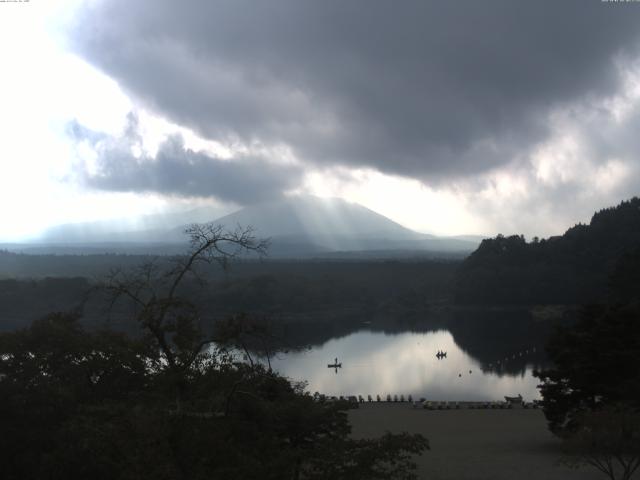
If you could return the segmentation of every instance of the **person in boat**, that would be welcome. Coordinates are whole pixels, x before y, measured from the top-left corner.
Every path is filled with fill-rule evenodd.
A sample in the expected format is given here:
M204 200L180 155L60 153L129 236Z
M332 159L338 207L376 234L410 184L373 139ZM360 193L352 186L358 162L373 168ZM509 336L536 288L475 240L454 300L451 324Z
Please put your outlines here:
M333 364L328 364L328 367L331 368L341 368L341 363L339 363L337 362L337 358L335 358Z

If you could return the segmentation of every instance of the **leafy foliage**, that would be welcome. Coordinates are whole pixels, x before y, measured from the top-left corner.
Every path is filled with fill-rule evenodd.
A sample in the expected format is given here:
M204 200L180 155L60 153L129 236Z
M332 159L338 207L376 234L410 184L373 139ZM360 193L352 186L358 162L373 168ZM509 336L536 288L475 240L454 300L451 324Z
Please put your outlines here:
M562 435L571 433L579 427L579 420L585 411L593 411L608 405L624 403L640 409L640 374L636 364L640 356L640 311L636 305L608 307L594 306L585 308L578 323L574 326L561 329L551 338L547 349L554 368L536 373L543 382L540 387L543 398L543 405L552 432Z
M269 478L414 478L411 456L422 452L428 445L421 436L391 435L371 440L351 440L345 405L318 402L296 385L261 366L232 362L232 357L202 353L184 373L181 411L175 409L172 373L156 348L149 348L149 341L137 341L109 332L88 333L81 330L74 316L55 314L35 323L29 329L0 335L0 418L3 428L0 444L4 479L53 478L190 478L264 479Z
M567 452L571 454L565 458L565 463L572 467L577 467L583 464L592 466L612 480L630 480L635 472L640 466L640 413L631 409L624 405L611 405L596 411L582 413L579 423L583 426L566 441Z
M624 256L615 269L610 282L611 288L608 305L594 305L584 308L576 326L562 328L551 338L547 350L555 367L535 374L544 382L539 386L543 397L543 406L551 431L565 440L565 444L571 455L567 461L570 465L583 464L591 465L611 479L629 479L640 466L640 374L637 363L640 356L640 304L637 297L640 286L638 274L631 266L638 260L635 253Z

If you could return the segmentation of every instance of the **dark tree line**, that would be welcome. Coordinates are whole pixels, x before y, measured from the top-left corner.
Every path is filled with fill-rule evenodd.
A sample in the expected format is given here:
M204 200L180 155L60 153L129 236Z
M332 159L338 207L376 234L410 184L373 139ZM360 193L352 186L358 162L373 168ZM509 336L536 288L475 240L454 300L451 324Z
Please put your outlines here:
M453 279L457 263L440 261L368 261L350 262L328 261L249 261L241 259L226 273L219 269L209 269L200 273L208 283L208 289L202 289L196 278L188 277L182 284L183 293L201 310L213 316L222 317L240 312L277 319L291 325L333 323L338 324L361 323L363 319L370 320L375 316L402 316L404 312L418 312L451 299ZM171 257L134 256L114 255L60 256L20 255L6 252L5 256L18 258L18 263L29 264L33 277L0 279L0 330L9 330L25 326L48 312L72 309L83 304L85 291L115 268L127 271L152 263L160 268L171 264ZM104 303L92 297L91 302L84 304L83 323L96 325L103 321ZM120 327L127 328L129 312L117 306L111 312L110 319L112 326L122 320ZM2 268L3 252L0 252L0 274L8 272ZM71 273L80 277L67 277Z
M541 240L536 237L528 243L523 236L498 236L492 239L486 239L462 264L457 273L455 289L455 299L458 304L579 304L606 299L608 277L620 258L640 245L640 198L635 197L614 207L602 210L594 214L589 225L577 225L569 229L564 235Z

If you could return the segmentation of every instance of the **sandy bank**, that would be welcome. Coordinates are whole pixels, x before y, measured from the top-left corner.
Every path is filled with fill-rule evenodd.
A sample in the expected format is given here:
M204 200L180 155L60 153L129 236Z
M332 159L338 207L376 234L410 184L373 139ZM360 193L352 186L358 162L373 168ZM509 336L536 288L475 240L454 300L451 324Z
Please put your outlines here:
M355 437L374 437L382 434L386 431L420 433L429 439L432 449L418 459L419 478L434 480L525 480L530 479L553 480L587 480L604 478L597 471L586 467L576 471L557 462L561 456L560 443L547 429L543 413L539 410L520 409L506 410L451 410L435 411L412 409L409 404L366 403L348 413Z

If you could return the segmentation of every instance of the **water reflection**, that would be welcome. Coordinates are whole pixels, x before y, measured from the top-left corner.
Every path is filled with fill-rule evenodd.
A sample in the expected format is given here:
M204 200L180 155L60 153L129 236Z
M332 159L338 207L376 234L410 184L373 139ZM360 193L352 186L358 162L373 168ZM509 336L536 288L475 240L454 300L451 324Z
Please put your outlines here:
M272 362L274 369L293 380L308 382L308 391L317 391L329 395L360 395L365 396L411 395L415 398L424 397L435 400L502 400L505 395L511 396L521 394L527 400L539 398L537 388L538 380L532 376L535 357L532 351L521 350L513 354L511 358L501 357L501 366L482 364L459 347L448 329L429 332L408 332L393 334L368 331L359 331L340 338L330 340L307 351L279 354ZM509 363L518 361L520 374L509 374ZM326 368L337 358L342 365L340 369ZM447 356L436 357L437 352L447 352Z

